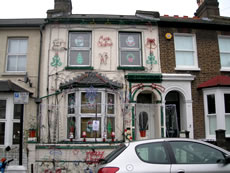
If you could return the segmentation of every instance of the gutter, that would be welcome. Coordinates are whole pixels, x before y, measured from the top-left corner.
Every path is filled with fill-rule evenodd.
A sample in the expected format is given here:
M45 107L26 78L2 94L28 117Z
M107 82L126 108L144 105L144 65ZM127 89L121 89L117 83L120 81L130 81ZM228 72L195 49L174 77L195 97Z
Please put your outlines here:
M40 27L40 40L39 55L38 69L38 73L37 88L37 96L35 100L36 105L37 103L37 108L36 112L37 116L37 142L40 142L40 126L39 111L41 101L40 96L40 81L41 65L42 52L43 38L43 34L42 32L45 26L45 24L41 24Z

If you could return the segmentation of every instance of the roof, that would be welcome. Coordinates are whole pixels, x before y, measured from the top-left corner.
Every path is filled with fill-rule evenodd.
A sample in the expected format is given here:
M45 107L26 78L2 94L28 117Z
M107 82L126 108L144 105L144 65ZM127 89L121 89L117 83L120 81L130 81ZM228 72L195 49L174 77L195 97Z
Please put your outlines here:
M115 24L126 25L124 24L133 25L131 24L138 25L145 25L149 23L154 24L157 22L155 21L159 21L159 12L149 11L145 11L137 10L135 15L119 15L99 14L73 14L65 16L60 16L47 18L46 21L49 23L69 23L88 24Z
M0 80L0 92L29 92L29 91L21 87L9 80Z
M0 19L0 27L38 27L46 22L45 21L43 18L34 18L30 19L29 18L25 19Z
M201 83L198 87L198 89L213 87L226 87L226 86L230 87L230 77L228 76L217 76L205 82Z
M106 88L115 89L122 88L123 86L121 83L115 82L100 74L95 72L86 72L80 76L76 77L71 80L67 82L63 83L60 84L60 89L79 88L77 87L81 88L93 86L93 87L98 88L104 87Z
M229 30L228 28L230 25L230 17L218 16L213 16L209 18L203 17L205 18L200 18L196 16L195 16L191 18L187 16L180 17L177 15L172 16L164 15L165 16L161 16L159 22L158 20L158 25L160 26L164 26L183 27L189 27L189 28L193 27L202 28L206 27L209 29L213 28L214 29L220 29L220 26L222 26L221 29L225 30Z

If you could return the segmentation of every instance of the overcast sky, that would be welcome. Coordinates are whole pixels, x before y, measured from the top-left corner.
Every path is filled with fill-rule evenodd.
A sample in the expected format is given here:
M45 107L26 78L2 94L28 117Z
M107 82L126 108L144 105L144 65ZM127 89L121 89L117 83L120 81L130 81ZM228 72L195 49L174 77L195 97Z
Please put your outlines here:
M71 12L74 14L113 14L130 15L134 15L136 10L156 11L160 12L161 16L166 14L171 16L176 15L193 17L195 12L197 8L197 0L72 0L73 11ZM46 10L54 8L54 0L2 0L0 7L0 19L9 18L46 18ZM220 12L221 16L226 16L230 17L230 0L218 0L219 4Z

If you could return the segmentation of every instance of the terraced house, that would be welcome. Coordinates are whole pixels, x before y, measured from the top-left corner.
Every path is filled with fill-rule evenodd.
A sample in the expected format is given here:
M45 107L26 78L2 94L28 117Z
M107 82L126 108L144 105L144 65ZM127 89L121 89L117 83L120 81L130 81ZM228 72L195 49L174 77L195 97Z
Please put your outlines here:
M27 168L27 163L26 141L29 134L29 128L36 128L32 126L36 123L38 108L36 102L38 95L39 75L38 77L40 54L40 39L41 41L40 27L44 20L40 19L0 19L0 158L5 157L9 159L14 159L13 165L23 165Z
M72 0L55 0L54 9L48 10L46 19L26 20L1 20L0 37L1 74L1 85L7 87L0 87L1 95L0 134L1 150L8 146L14 147L14 142L23 139L14 134L20 130L15 129L21 125L19 117L24 119L24 137L25 145L23 158L28 172L89 172L94 170L94 165L124 141L140 140L153 138L174 137L185 137L201 139L216 142L216 130L226 137L225 141L229 137L230 115L230 96L229 57L230 43L229 18L220 16L217 0L198 1L198 8L194 17L162 16L157 12L137 10L135 15L105 15L72 14ZM19 105L12 100L17 100L17 94L27 93L29 101ZM31 125L36 129L36 133L29 136L25 135ZM17 107L18 113L13 114L13 107Z

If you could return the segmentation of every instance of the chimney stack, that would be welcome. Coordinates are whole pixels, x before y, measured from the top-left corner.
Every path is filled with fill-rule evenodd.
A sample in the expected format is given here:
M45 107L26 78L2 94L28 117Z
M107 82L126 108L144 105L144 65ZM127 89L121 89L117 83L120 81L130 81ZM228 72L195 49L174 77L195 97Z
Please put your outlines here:
M198 8L196 11L195 16L198 16L200 18L204 17L209 18L213 16L220 16L219 9L219 5L218 0L197 0Z
M67 16L72 14L72 4L71 0L54 0L54 9L52 10L48 10L47 12L47 16L48 18L55 17L60 17Z

